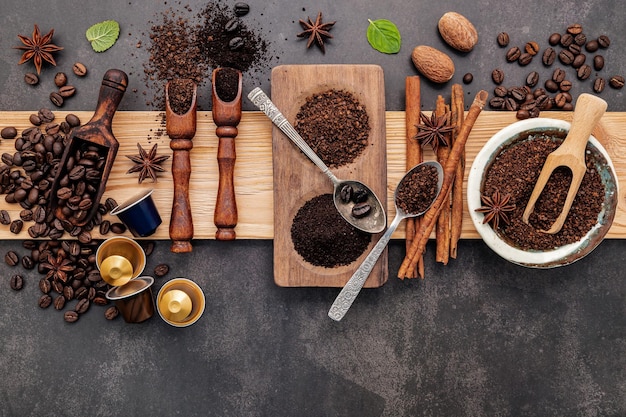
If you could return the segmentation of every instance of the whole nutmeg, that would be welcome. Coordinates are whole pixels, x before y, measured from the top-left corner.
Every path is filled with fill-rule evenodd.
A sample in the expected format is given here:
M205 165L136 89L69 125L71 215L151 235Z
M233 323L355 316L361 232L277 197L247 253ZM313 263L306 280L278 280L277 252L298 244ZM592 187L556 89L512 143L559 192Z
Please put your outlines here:
M453 77L455 70L454 64L451 58L447 54L429 46L421 45L416 47L415 47L412 53L412 61L419 72L431 81L438 83L444 83L448 81Z
M438 23L438 28L441 35L444 40L449 46L462 52L467 52L471 51L478 41L478 33L475 27L467 18L460 14L455 12L446 12L440 19Z

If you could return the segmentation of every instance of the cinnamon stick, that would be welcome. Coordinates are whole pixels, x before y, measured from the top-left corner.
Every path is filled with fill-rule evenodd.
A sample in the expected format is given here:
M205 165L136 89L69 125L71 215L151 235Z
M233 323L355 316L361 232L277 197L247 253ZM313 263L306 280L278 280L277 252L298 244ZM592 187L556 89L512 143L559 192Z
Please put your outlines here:
M406 167L407 171L414 166L422 162L423 158L421 145L415 138L418 130L421 101L420 79L419 76L408 76L405 80L405 112L406 134ZM414 218L408 218L406 221L406 251L410 249L415 234L416 224L420 222ZM417 270L414 268L406 274L408 278L415 278L419 276L423 278L424 272L423 256L419 256Z
M441 211L438 217L436 227L436 261L447 265L449 258L450 236L450 198L443 202ZM437 149L437 159L444 167L450 153L451 145L451 133L445 134L448 140L448 146L439 146ZM437 117L444 117L449 111L449 106L445 104L443 96L439 95L436 102L435 113Z
M422 222L417 232L410 249L402 263L398 273L399 278L405 277L408 270L416 265L418 256L423 253L431 233L434 228L437 217L449 195L460 158L470 133L480 113L485 105L488 98L488 93L484 90L480 90L476 95L472 104L462 125L456 142L453 146L446 164L444 168L444 177L441 191L429 210L424 214Z
M464 203L463 186L465 167L465 150L464 148L456 170L455 179L453 184L451 200L450 241L450 249L449 253L451 258L456 259L457 255L458 245L462 231ZM452 134L452 145L457 141L460 128L464 120L464 94L463 87L459 84L453 84L451 92L451 123L455 128Z

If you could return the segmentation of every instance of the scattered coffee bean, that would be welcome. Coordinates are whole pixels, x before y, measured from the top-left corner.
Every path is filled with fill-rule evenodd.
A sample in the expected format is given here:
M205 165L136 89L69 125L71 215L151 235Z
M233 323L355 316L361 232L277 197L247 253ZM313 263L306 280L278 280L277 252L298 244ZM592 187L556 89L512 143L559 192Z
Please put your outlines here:
M502 97L496 96L492 98L491 98L489 102L490 107L496 109L501 109L503 108L505 104L505 99Z
M122 234L127 230L126 226L122 223L118 222L114 223L112 223L110 229L113 233L118 234Z
M73 69L74 74L80 77L85 76L87 73L87 69L84 64L80 63L81 62L76 62L73 66L72 71Z
M63 297L68 301L72 300L74 297L74 291L73 287L69 286L65 286L63 289Z
M594 81L593 88L594 92L599 93L601 93L604 89L606 84L604 78L600 77L597 77Z
M590 66L585 64L578 68L577 73L578 78L582 80L585 80L590 77L592 70Z
M583 29L581 24L577 23L575 23L570 25L569 25L567 29L567 33L574 35L578 35L578 34L582 33Z
M577 55L571 65L572 65L573 68L579 68L585 63L586 59L586 55L581 53Z
M519 59L521 55L521 50L517 47L516 46L509 49L506 54L506 60L509 62L513 62Z
M591 40L587 42L585 46L586 51L591 52L596 52L599 48L599 44L597 40Z
M231 19L225 24L224 29L227 32L234 32L239 29L239 20L236 18L232 18L234 19Z
M17 135L17 129L14 127L11 126L3 128L0 132L0 136L4 139L14 139Z
M6 264L10 266L14 266L18 264L20 260L18 255L15 251L11 250L5 254L5 260Z
M79 320L79 315L77 312L73 311L66 311L64 314L64 320L68 323L73 323Z
M59 89L58 93L61 97L66 98L72 97L75 93L77 89L73 86L69 85L65 85Z
M169 267L167 264L161 263L154 268L154 275L160 278L166 275L169 271Z
M562 34L560 41L561 46L565 47L563 48L568 48L573 42L574 39L572 35L573 34L567 33L563 35Z
M604 57L601 55L595 55L593 59L593 65L595 70L598 71L602 70L604 67Z
M37 113L39 117L43 123L48 123L52 122L55 118L55 114L49 109L45 108L41 108Z
M508 46L510 39L509 34L505 32L502 32L497 35L497 42L500 47L504 47Z
M24 285L24 280L22 276L18 274L11 276L10 281L10 286L12 290L18 291L22 289Z
M62 310L65 306L66 300L64 296L62 295L60 295L56 297L53 302L54 308L57 310Z
M518 64L522 66L526 66L527 65L532 61L533 55L529 53L526 52L521 54L518 60Z
M156 245L154 241L148 241L143 244L143 248L146 255L146 256L150 256L153 252L155 248Z
M574 43L568 47L568 49L571 53L572 52L573 55L576 56L581 53L581 47L578 45Z
M557 84L561 82L565 79L566 74L564 70L560 68L556 68L553 72L552 76L552 80Z
M605 35L601 35L597 40L600 47L605 49L609 47L610 43L610 39Z
M53 92L52 92L49 97L51 102L56 106L58 107L62 107L64 103L64 99L63 98L59 93Z
M74 311L80 314L83 314L89 309L90 303L89 299L84 298L80 300L79 300L75 307ZM91 286L90 290L94 288L92 287Z
M25 83L33 86L38 84L39 82L39 77L34 73L27 73L24 75L24 79Z
M584 33L580 33L574 36L574 43L580 46L582 46L586 44L587 38L585 34Z
M241 2L236 2L234 6L234 11L235 15L240 17L244 16L249 13L250 7L247 3Z
M38 304L40 308L44 309L49 307L52 303L52 297L46 293L39 298Z
M39 288L42 293L47 294L51 291L51 285L50 281L45 278L41 278L39 282Z
M559 54L559 59L563 64L567 65L571 65L574 59L574 55L571 51L567 50L562 50Z
M23 256L21 260L21 263L24 269L28 270L32 270L35 266L35 262L30 256L26 255L27 256Z
M76 127L80 125L80 120L76 115L72 114L68 114L65 118L70 127Z
M358 188L354 190L352 197L352 201L355 203L359 203L364 202L367 200L368 194L366 190L362 188Z
M465 73L462 79L464 84L470 84L473 80L473 74L471 73Z
M495 84L500 85L504 80L504 73L501 69L497 68L499 69L494 69L492 72L492 79Z
M505 97L508 93L508 91L506 87L502 86L497 86L494 90L494 95L498 97Z
M540 48L537 42L533 41L531 41L526 43L525 48L526 53L527 53L533 56L535 55L539 52Z
M353 190L352 186L351 186L347 184L341 188L340 193L340 198L342 202L346 204L350 202L352 198Z
M625 80L623 76L619 75L614 75L616 76L612 76L609 80L609 84L612 88L616 89L620 89L624 87L624 84Z
M561 81L559 85L559 90L561 90L563 92L567 92L571 90L572 86L572 85L571 81L564 79L566 80Z
M107 210L107 212L109 212L116 208L118 205L115 199L114 199L110 197L105 200L105 206Z
M368 215L371 211L371 207L368 203L364 202L360 203L358 203L354 205L351 212L353 217L358 218L362 218Z
M57 87L62 87L66 85L67 83L67 75L63 72L59 72L55 75L54 80L54 82Z
M239 37L234 37L229 41L228 46L231 51L236 51L242 48L244 44L244 42L243 38Z
M535 87L538 82L539 78L539 76L538 72L534 71L531 71L526 78L526 85L532 88L533 87Z
M99 227L99 231L101 235L105 235L109 233L111 224L109 220L103 220Z
M560 33L555 33L551 34L548 41L551 46L554 46L559 45L560 41L561 41L561 37Z
M33 217L33 213L32 210L28 209L25 209L21 211L19 215L21 220L24 221L29 222L27 221L32 221Z
M61 294L63 293L63 284L59 281L55 280L51 282L52 290L54 290L56 293Z
M117 307L116 306L112 306L106 309L104 314L106 319L109 320L113 320L118 317L119 313L119 311Z

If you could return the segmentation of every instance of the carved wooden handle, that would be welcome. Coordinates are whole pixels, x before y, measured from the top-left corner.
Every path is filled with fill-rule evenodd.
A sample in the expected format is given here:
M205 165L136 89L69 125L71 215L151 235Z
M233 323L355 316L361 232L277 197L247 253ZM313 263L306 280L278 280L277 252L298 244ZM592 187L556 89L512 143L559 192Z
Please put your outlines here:
M174 193L169 232L172 240L171 251L175 253L184 253L192 251L191 239L193 238L194 231L189 194L189 182L191 170L190 154L189 153L193 146L192 141L187 139L175 139L170 141L170 147L173 151L172 171L174 187Z
M234 169L236 157L235 138L237 135L237 128L232 126L220 126L216 130L219 140L217 156L219 171L219 179L217 196L214 217L214 222L217 227L216 236L216 240L233 240L237 237L234 229L237 225L238 217L234 185Z

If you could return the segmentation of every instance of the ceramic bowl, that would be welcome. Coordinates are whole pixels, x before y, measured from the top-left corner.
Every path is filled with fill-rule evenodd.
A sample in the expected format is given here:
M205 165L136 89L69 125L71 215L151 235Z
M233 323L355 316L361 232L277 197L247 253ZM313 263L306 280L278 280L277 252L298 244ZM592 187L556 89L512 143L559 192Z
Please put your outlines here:
M489 224L483 224L484 214L475 211L482 205L480 197L484 178L484 174L500 151L528 132L542 132L560 130L565 132L569 131L570 123L559 120L544 118L535 118L516 122L504 128L495 134L485 145L478 154L473 163L468 176L467 195L469 214L476 229L486 244L499 255L509 261L522 266L537 268L550 268L566 265L581 259L595 249L604 238L611 226L615 215L618 199L618 183L615 169L607 152L595 137L591 136L589 141L593 152L597 152L606 158L607 164L598 163L596 167L600 175L605 188L604 205L598 216L596 225L579 241L549 250L524 250L510 244L497 234Z

